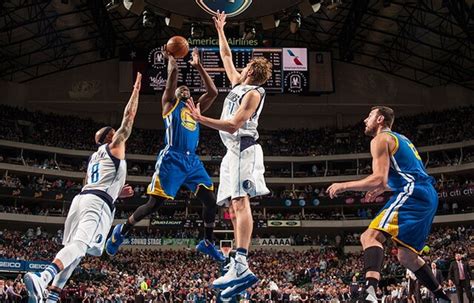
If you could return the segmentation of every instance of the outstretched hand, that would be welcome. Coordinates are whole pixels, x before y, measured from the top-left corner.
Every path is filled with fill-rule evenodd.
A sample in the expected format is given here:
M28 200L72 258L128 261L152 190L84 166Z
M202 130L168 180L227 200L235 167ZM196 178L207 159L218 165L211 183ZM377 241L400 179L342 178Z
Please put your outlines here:
M338 195L346 191L345 184L343 183L334 183L329 187L327 188L326 193L328 193L331 199L338 197Z
M213 16L214 23L217 30L223 30L226 23L226 15L224 11L222 12L221 13L218 9L217 12L215 16Z
M189 113L192 118L197 122L200 122L202 119L201 113L200 104L195 105L193 100L192 97L187 100L186 105L189 110Z
M168 60L168 67L177 68L178 66L176 60L173 55L166 50L166 43L162 48L161 53L162 53L165 60Z

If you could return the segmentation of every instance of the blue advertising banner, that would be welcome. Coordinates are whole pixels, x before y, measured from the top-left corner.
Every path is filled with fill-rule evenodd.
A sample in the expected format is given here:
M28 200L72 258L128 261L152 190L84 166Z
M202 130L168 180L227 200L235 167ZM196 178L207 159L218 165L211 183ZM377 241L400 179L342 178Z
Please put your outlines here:
M48 266L49 262L43 261L28 261L9 259L0 259L0 271L15 271L22 272L37 271L41 271L43 270Z
M29 271L28 272L32 271L36 272L37 271L43 271L50 263L51 262L41 261L24 261L25 265L25 271Z
M24 268L24 261L22 261L11 259L0 259L0 271L22 271Z

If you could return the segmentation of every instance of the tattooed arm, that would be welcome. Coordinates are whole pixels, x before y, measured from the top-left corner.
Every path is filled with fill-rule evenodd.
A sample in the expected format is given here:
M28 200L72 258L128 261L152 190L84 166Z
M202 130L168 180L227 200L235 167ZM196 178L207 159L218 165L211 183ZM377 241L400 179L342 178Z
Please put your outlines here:
M121 125L114 135L112 141L109 145L110 151L114 156L120 159L125 159L125 143L129 137L131 133L132 129L138 106L139 97L139 93L141 86L141 81L142 75L138 73L132 94L125 108L123 117Z

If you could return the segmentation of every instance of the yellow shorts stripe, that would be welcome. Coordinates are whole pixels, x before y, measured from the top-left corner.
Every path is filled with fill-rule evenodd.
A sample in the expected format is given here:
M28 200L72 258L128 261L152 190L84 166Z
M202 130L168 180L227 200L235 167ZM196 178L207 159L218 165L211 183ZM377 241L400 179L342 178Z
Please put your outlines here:
M195 196L199 190L200 185L201 186L211 191L215 190L214 189L213 183L210 187L209 187L202 183L200 183L196 186L196 190L194 192Z
M369 226L369 228L379 230L389 234L393 237L397 237L398 235L399 230L398 221L398 213L396 210L393 214L393 216L390 221L386 222L385 227L380 226L380 222L381 222L387 210L388 209L384 209L383 211L379 213L379 215L372 220Z
M153 178L151 183L148 185L147 190L147 194L149 195L153 195L163 197L167 199L175 200L173 199L175 198L171 196L165 193L165 192L162 188L159 178L159 176L155 174Z

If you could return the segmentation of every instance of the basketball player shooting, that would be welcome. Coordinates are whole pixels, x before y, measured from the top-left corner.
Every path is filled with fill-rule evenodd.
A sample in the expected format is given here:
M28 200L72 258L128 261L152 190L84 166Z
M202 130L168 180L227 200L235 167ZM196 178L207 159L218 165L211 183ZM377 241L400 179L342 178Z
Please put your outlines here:
M178 66L174 57L164 50L165 59L168 59L168 76L165 89L162 98L162 114L165 125L165 147L159 153L156 164L156 170L147 191L149 198L147 203L139 207L135 211L128 219L126 223L117 225L107 243L106 250L109 255L115 255L126 236L134 225L145 217L155 212L166 199L173 199L182 185L195 193L197 197L203 204L204 240L200 241L196 248L199 251L210 256L220 262L224 262L226 257L216 248L213 242L213 232L215 225L215 218L217 210L216 199L213 189L213 183L199 157L195 152L199 141L199 124L192 118L186 105L186 100L194 104L188 86L177 86L178 80ZM196 102L205 111L211 106L218 94L217 89L211 78L204 69L200 61L198 48L194 48L192 55L192 59L189 63L197 69L203 81L206 91Z
M265 90L261 87L271 76L271 63L264 58L253 58L241 72L237 71L233 63L232 56L224 31L224 27L226 23L226 14L218 12L213 19L218 33L219 39L220 54L227 76L230 80L233 88L224 101L223 109L220 120L203 116L200 104L195 105L192 101L186 102L194 121L219 131L221 139L227 150L226 154L222 160L220 170L220 183L218 191L217 204L222 205L227 204L232 217L236 247L236 255L235 260L231 260L229 271L223 276L213 282L213 286L224 290L221 294L223 299L230 298L257 283L258 279L251 271L248 266L247 255L252 236L253 224L252 214L250 206L250 198L270 193L264 181L264 168L262 147L256 141L259 137L257 129L259 117L263 108L265 97Z
M59 251L53 261L40 273L33 272L25 274L24 279L29 296L29 302L43 302L45 291L50 282L53 281L46 303L57 302L61 292L67 281L85 255L102 256L105 239L112 225L115 211L114 201L118 198L124 198L133 196L133 189L125 183L127 172L127 165L125 159L125 152L126 142L131 133L138 106L142 75L138 73L132 94L125 108L121 127L116 131L110 126L102 128L95 134L95 139L98 149L90 158L88 166L86 183L82 190L73 200L65 222L63 241L64 248Z
M364 252L364 268L366 272L366 302L377 302L376 292L381 276L380 272L383 264L384 256L383 244L388 236L398 245L398 259L400 263L414 273L418 280L439 298L449 301L449 299L434 276L430 268L420 256L431 227L438 204L438 196L434 187L435 179L427 174L422 161L415 147L408 138L391 130L394 119L394 112L391 108L383 106L377 106L372 108L370 113L364 121L366 126L365 134L373 137L370 148L373 159L372 166L373 174L361 180L349 182L332 184L327 190L332 199L345 191L367 191L366 199L370 202L386 191L392 191L393 195L361 236L361 242Z

